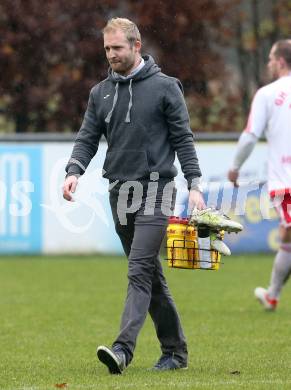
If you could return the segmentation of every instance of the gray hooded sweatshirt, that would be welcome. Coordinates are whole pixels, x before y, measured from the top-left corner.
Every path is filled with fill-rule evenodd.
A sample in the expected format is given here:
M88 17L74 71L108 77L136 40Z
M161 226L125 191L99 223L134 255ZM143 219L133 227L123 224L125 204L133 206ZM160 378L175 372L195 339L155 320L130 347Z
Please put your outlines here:
M180 81L176 79L163 74L151 56L144 56L145 64L141 70L129 79L123 79L110 70L107 78L92 88L83 122L76 138L72 154L66 168L68 175L83 174L98 148L100 137L104 135L108 144L108 148L103 168L103 176L111 181L118 180L122 182L129 180L149 180L151 172L157 172L160 178L171 179L177 175L177 170L174 165L175 153L176 152L189 188L196 187L198 179L201 175L194 145L193 136L189 124L189 118Z

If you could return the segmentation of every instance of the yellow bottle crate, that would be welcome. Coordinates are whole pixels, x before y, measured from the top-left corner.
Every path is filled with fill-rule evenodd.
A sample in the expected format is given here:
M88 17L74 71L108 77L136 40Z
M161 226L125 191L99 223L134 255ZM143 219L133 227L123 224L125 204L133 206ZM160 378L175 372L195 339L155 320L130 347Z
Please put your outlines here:
M205 259L200 261L199 252L204 250L203 248L199 248L197 232L196 228L188 224L188 218L171 217L169 220L169 224L167 230L167 258L168 266L172 268L193 269L199 269L218 270L220 265L221 256L219 252L212 249L206 251L210 252L209 260L205 262Z

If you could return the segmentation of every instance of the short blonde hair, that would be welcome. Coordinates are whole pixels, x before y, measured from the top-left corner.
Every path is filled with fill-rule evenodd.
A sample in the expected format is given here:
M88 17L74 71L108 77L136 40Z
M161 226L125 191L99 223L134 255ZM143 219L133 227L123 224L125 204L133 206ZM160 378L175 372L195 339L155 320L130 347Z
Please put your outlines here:
M118 29L123 31L130 45L133 46L137 40L141 42L141 35L135 23L126 18L120 18L116 17L109 20L103 30L103 34L110 31L118 30Z

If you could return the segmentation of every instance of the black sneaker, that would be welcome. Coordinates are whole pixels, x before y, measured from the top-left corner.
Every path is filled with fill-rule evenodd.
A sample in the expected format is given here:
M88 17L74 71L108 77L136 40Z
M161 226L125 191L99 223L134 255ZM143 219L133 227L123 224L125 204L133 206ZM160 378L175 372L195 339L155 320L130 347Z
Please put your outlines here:
M162 371L180 369L187 369L187 363L186 361L182 361L177 359L174 354L170 354L172 355L162 355L158 361L153 368L153 370Z
M123 351L119 350L120 351L114 351L105 346L99 346L97 349L97 356L100 361L108 367L110 373L113 374L122 374L122 372L126 367L126 357Z

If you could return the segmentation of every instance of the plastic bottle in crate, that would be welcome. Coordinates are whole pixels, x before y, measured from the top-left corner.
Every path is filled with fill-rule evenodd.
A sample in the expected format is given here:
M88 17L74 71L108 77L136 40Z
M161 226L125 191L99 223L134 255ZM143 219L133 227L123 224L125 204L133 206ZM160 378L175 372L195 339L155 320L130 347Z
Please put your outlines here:
M193 226L188 225L188 218L171 217L169 220L169 224L167 230L167 252L168 266L178 268L195 268L197 264L195 261L195 257L197 252L197 235L196 231Z
M210 228L203 226L204 227L200 227L202 226L198 227L198 237L199 255L199 259L200 267L198 268L207 269L211 269L212 267L211 251L210 244Z
M198 238L197 238L199 250L199 268L204 269L208 269L217 270L219 269L221 256L219 252L211 248L210 229L205 226L200 226L198 229ZM222 240L224 234L223 230L220 234Z

